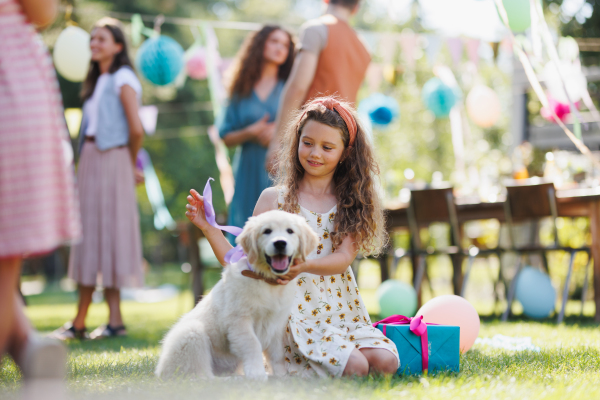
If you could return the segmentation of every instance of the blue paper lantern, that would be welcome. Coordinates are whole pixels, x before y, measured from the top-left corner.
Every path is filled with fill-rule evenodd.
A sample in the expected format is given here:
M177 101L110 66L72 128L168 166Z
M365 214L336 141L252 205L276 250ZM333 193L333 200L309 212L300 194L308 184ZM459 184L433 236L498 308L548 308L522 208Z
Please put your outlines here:
M368 116L371 122L376 125L383 127L387 126L399 116L399 106L397 101L392 97L384 95L380 93L375 93L360 102L358 109L359 114Z
M449 115L450 111L457 101L457 94L455 90L442 82L439 78L434 77L427 81L422 90L422 99L426 107L433 112L436 118L443 118Z
M548 275L532 267L525 267L520 273L517 278L515 297L522 304L524 314L532 318L540 319L548 317L555 308L556 296L556 292Z
M381 284L377 289L376 294L380 307L380 317L383 318L398 314L411 317L413 316L417 310L417 294L414 288L410 285L398 280L392 279L388 279Z
M169 37L161 36L150 38L145 41L139 49L136 56L136 67L143 77L152 83L160 86L167 85L173 82L182 70L184 63L184 50L176 41Z

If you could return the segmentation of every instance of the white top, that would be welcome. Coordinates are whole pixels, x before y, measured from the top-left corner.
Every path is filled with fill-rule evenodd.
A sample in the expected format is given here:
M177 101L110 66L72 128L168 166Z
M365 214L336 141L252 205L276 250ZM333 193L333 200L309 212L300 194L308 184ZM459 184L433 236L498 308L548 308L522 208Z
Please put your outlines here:
M84 110L88 118L88 123L85 135L88 136L94 136L96 132L98 124L98 118L99 100L105 88L109 77L109 73L104 73L99 76L93 93L86 103ZM120 95L122 85L129 85L136 92L138 103L141 103L142 86L139 80L131 69L126 67L122 67L114 73L114 89L116 94Z

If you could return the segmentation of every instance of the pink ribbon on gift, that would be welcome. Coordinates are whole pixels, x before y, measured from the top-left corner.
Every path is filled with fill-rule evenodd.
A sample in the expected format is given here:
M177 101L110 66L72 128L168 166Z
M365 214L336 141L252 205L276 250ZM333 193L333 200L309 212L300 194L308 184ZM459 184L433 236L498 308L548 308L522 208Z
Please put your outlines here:
M242 228L231 226L221 226L216 221L216 216L212 202L212 190L209 182L215 179L209 178L206 184L203 192L205 216L206 219L209 224L223 231L230 233L235 236L239 236L242 232ZM246 256L241 246L238 245L227 252L223 260L230 265L238 261L242 258ZM249 263L247 263L250 270L253 270Z
M393 315L377 322L373 324L373 327L377 327L377 325L382 324L383 326L382 331L385 336L386 334L386 325L410 325L410 331L421 338L421 347L422 365L423 371L427 371L429 362L428 347L427 324L422 321L423 316L412 317L412 318L401 315ZM435 325L434 323L429 325Z

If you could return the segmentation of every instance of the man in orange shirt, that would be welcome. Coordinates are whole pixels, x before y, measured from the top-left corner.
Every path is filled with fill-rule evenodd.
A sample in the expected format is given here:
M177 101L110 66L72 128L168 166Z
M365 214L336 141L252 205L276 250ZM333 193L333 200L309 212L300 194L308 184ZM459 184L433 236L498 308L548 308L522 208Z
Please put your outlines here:
M307 21L301 28L299 52L295 59L290 76L282 92L276 123L275 138L271 141L267 157L267 167L271 169L275 154L279 147L279 141L285 127L294 113L307 101L317 96L334 95L343 100L351 103L355 103L358 90L365 76L370 60L369 53L355 31L349 26L348 21L357 11L360 0L323 0L328 6L324 15L314 20Z

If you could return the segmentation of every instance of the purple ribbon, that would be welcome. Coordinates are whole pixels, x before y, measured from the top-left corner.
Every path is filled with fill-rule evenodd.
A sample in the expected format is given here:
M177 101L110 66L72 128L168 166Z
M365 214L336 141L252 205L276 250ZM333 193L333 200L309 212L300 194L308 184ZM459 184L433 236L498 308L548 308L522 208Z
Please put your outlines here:
M231 226L221 226L216 221L216 216L212 202L212 190L209 182L214 178L209 178L203 192L205 216L206 219L209 224L214 227L227 232L235 236L239 236L242 232L242 228ZM223 260L230 265L238 261L242 258L246 256L241 246L238 245L227 252ZM250 269L252 269L249 263L247 263Z
M385 336L386 334L386 325L410 325L410 331L421 338L421 345L422 367L423 371L427 370L429 361L428 350L427 324L422 321L423 316L419 316L411 318L401 315L393 315L373 324L373 327L377 327L377 325L382 324L383 326L382 331ZM435 325L434 323L429 325Z

